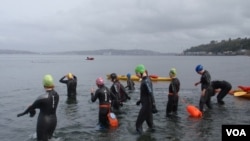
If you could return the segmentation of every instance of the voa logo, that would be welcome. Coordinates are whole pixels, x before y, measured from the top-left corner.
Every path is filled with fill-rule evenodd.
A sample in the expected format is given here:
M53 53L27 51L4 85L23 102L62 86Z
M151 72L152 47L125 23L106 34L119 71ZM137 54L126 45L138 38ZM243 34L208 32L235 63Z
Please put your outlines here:
M241 130L237 129L226 129L226 132L228 136L232 136L230 135L235 136L246 136L246 133L244 129L239 129Z

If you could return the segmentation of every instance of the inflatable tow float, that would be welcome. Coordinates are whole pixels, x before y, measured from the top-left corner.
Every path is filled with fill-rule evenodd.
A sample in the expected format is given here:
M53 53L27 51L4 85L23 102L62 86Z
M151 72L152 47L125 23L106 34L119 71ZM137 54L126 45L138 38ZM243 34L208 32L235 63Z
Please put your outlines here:
M190 116L193 117L199 118L202 117L202 112L196 107L192 105L187 105L186 109Z
M119 121L118 123L118 119L117 119L115 114L113 112L109 112L107 116L108 116L109 124L110 124L110 128L114 128L118 127Z

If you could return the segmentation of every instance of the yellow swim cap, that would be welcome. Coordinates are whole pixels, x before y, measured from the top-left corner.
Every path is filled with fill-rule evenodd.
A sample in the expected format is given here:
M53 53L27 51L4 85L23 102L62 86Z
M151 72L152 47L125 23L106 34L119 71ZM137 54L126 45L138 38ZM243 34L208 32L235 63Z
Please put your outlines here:
M69 79L73 79L73 74L72 73L68 73L67 78Z

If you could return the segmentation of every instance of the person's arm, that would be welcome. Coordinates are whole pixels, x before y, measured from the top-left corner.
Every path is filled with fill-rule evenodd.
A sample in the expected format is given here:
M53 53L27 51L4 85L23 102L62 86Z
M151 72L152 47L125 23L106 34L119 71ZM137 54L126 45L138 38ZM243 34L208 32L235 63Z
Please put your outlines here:
M17 117L23 116L24 115L30 113L30 117L33 117L36 113L35 108L36 108L35 104L36 106L38 102L36 100L32 105L28 106L28 107L24 112L17 114Z
M120 85L121 89L123 92L127 100L128 98L130 100L131 99L128 95L128 94L125 89L123 85L121 83Z
M66 82L68 81L63 79L67 76L64 76L58 81L62 83L68 83Z
M77 81L77 77L74 75L73 74L73 78Z
M148 80L145 84L149 94L152 95L153 95L153 90L151 85Z
M118 86L119 84L118 83L114 83L113 88L113 93L115 93L115 95L116 95L118 100L122 99L121 98L120 95L120 91L119 90L120 86Z
M196 86L200 84L202 82L198 81L200 82L196 82L195 85Z
M98 96L98 89L95 93L94 95L94 89L92 87L91 92L91 101L94 102L97 100Z
M203 90L202 88L201 96L205 96L206 91L205 87Z

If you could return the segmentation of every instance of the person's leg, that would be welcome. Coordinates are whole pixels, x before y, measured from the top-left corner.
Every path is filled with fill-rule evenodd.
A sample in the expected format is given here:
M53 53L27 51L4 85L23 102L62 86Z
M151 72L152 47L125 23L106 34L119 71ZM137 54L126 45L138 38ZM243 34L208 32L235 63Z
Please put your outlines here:
M169 94L168 99L166 110L166 116L167 116L172 112L173 102L173 96L170 96Z
M224 103L223 98L228 94L232 87L230 84L227 84L227 86L221 90L217 97L217 101L218 103L223 105Z
M54 117L50 118L50 120L48 124L49 124L48 127L49 125L48 132L48 138L51 139L56 128L57 123L57 119L55 115Z
M109 110L108 108L100 108L99 111L99 121L100 125L106 128L110 127L109 126L109 123L107 115Z
M205 101L205 96L200 96L199 107L199 109L202 113L203 112Z
M143 131L142 125L145 120L146 120L147 112L148 112L145 107L142 107L139 112L136 122L136 128L137 132L141 134Z
M179 98L177 94L174 99L173 107L173 111L176 115L177 114L178 106L178 104Z
M146 120L146 122L149 128L152 129L153 129L154 126L153 121L153 114L152 113L148 113Z
M45 117L41 116L40 117L39 115L36 129L37 137L37 141L48 141L47 127L48 125L46 123Z
M205 102L208 108L211 109L212 109L211 100L211 98L213 91L212 87L210 87L206 90L205 95Z

